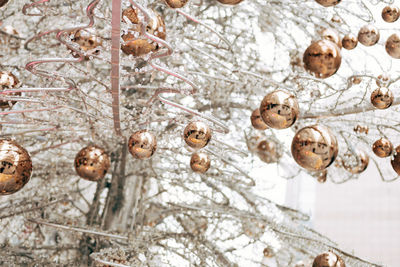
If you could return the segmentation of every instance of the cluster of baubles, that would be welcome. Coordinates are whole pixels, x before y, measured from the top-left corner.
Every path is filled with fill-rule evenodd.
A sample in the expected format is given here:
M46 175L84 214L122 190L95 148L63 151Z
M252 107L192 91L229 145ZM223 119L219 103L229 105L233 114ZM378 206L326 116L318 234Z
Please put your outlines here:
M341 257L336 254L332 252L327 252L319 255L314 259L312 267L344 267L346 266L344 261Z
M201 121L196 121L188 123L184 130L183 137L187 145L193 149L198 150L205 147L211 139L212 133L210 127L205 123ZM211 165L211 161L209 156L206 152L197 151L191 155L190 166L194 172L203 173L207 172Z
M0 71L0 90L2 91L6 90L10 90L18 88L20 85L20 83L18 79L13 73L5 71ZM9 108L14 105L17 102L15 101L0 100L0 108L3 109ZM19 92L15 93L7 94L8 96L17 95L22 95L20 94L22 93Z

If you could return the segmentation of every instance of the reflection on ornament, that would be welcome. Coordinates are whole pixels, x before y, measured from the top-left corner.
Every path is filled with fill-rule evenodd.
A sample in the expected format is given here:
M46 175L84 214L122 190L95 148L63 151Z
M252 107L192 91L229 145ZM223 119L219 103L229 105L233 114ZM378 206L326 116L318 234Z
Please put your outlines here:
M363 80L359 77L353 77L351 81L352 81L353 84L357 84L357 85L361 83L362 81Z
M284 129L292 126L295 122L299 114L299 108L297 100L294 95L288 92L281 90L276 90L266 95L262 101L259 109L263 120L268 126L277 129Z
M252 112L250 119L251 119L251 123L254 128L258 130L266 130L268 127L262 119L261 117L259 107Z
M359 31L358 36L358 41L365 46L370 46L374 45L379 41L380 35L379 31L375 26L371 25L365 25L367 26L363 26Z
M202 173L208 172L207 171L210 167L211 163L210 156L209 158L208 154L201 152L197 152L191 155L190 165L191 169L195 172Z
M103 178L107 172L110 166L110 159L107 153L103 149L99 147L94 145L90 145L80 150L77 154L75 158L74 164L77 174L81 177L87 180L93 181L97 181Z
M343 48L348 49L346 50L351 50L355 48L357 46L358 42L358 41L357 37L352 34L347 34L349 35L345 35L342 40L342 44Z
M387 39L385 47L387 53L392 57L398 59L400 59L400 39L399 35L395 33L396 34L393 34Z
M319 171L325 169L333 163L338 153L338 146L336 138L328 127L320 125L315 125L309 126L303 128L297 132L293 139L291 147L292 155L296 162L302 167L312 171Z
M151 40L146 37L137 37L140 33L143 21L141 21L142 18L138 16L137 10L133 7L129 7L122 12L122 17L124 22L128 22L124 19L127 18L131 24L133 24L128 32L122 35L124 43L121 47L122 51L126 54L135 56L139 56L144 55L150 52L153 52L159 49L159 44ZM153 10L149 9L148 12L150 15L150 20L146 27L146 32L159 38L165 41L166 35L166 29L164 21L158 13Z
M189 146L193 148L198 149L205 147L209 142L211 138L211 130L208 125L203 122L199 121L195 121L197 122L192 122L190 123L185 127L183 136L185 141Z
M2 71L0 71L0 90L5 90L18 88L20 84L18 79L15 75L10 72ZM0 108L3 109L8 108L15 104L16 102L17 101L0 100ZM10 96L14 95L20 96L21 94L19 91L18 93L14 93L5 95L2 96Z
M312 267L345 267L345 262L339 256L332 252L327 252L317 256L314 260Z
M395 149L393 157L391 161L391 163L392 167L397 174L400 175L400 146L397 146Z
M153 155L157 148L157 143L156 138L154 134L146 130L141 130L134 132L130 137L128 143L128 147L129 151L134 158L139 159L144 159L149 158Z
M379 109L385 109L391 106L393 102L394 98L393 93L388 88L384 87L382 87L375 89L371 94L371 102L373 106Z
M337 72L341 64L341 55L340 48L334 43L328 40L319 40L321 41L314 42L308 47L304 53L303 58L304 68L318 78L326 78L331 76Z
M338 32L334 29L330 28L327 28L323 30L321 34L322 39L325 39L330 41L334 43L340 48L342 47L342 44L341 39Z
M325 7L328 7L336 5L340 3L342 1L340 0L316 0L316 2Z
M8 2L10 0L0 0L0 7L1 7L5 6Z
M219 0L217 1L223 4L234 5L238 4L244 0Z
M357 174L361 173L367 169L369 162L369 156L364 151L360 150L359 150L355 152L357 157L356 159L356 163L353 161L354 155L350 153L346 153L342 159L342 165L344 169L353 174Z
M71 41L76 43L81 47L79 48L87 54L88 55L84 58L88 60L90 55L97 55L101 52L100 51L99 47L101 46L101 39L92 33L82 30L78 30L73 33L73 38L72 36ZM72 51L72 55L76 58L80 57L76 52Z
M181 8L187 4L188 0L164 0L169 7L172 8Z
M400 16L400 11L398 7L394 6L386 6L382 11L382 18L385 22L392 23L398 20Z
M386 87L390 80L390 76L387 74L381 74L377 77L376 82L376 84L380 87Z
M383 137L373 143L372 149L375 155L382 158L387 157L391 155L393 151L393 146L391 142L387 138L383 138Z
M281 151L279 146L278 145L275 141L271 140L263 139L265 140L262 140L258 143L256 148L256 152L258 156L263 162L270 163L274 163L278 162L278 161L282 155L282 151Z
M14 193L20 190L29 181L32 171L32 162L29 154L24 148L19 145L14 141L5 139L0 139L0 195L6 195Z

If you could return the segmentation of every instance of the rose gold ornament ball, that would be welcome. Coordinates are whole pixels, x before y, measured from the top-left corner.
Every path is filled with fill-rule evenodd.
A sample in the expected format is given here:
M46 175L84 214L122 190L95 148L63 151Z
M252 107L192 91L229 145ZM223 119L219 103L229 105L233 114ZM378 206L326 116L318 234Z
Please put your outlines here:
M353 174L358 174L363 172L364 171L365 171L369 164L369 158L368 154L361 150L357 150L356 152L358 160L357 158L357 162L358 161L356 165L352 164L349 164L346 159L342 159L342 165L345 170ZM347 154L349 155L344 155L347 156L351 156L351 154Z
M391 164L393 168L398 175L400 175L400 146L397 146L394 151L394 153L393 157L391 161Z
M342 48L342 42L339 34L335 29L329 28L324 28L321 34L322 39L325 39L330 41L334 43L340 48Z
M146 130L141 130L134 132L130 137L128 143L128 147L129 151L134 158L139 159L143 159L150 158L155 152L157 148L157 143L156 138L154 134Z
M342 45L344 49L350 50L354 49L357 45L358 44L358 40L356 36L352 34L348 34L344 36L342 40Z
M18 79L15 75L10 72L2 71L0 71L0 90L5 90L14 89L18 87L19 87L20 83ZM0 100L0 108L3 109L8 108L15 104L17 102L15 101ZM19 96L22 94L19 92L17 93L7 94L7 96L11 96L15 95Z
M262 101L259 108L261 116L263 120L269 127L277 129L284 129L289 127L293 125L297 119L299 114L299 108L297 100L295 96L288 92L283 90L278 89L266 95Z
M207 172L211 165L211 161L209 155L203 152L197 152L191 155L190 166L191 168L194 172L203 173Z
M77 43L80 47L80 49L84 51L93 55L97 55L101 52L99 48L102 44L101 39L94 34L83 30L78 30L73 33L73 38L72 36L71 41ZM73 50L72 54L76 59L80 56L74 51ZM89 59L88 55L85 59Z
M353 77L351 80L352 83L357 85L361 83L362 81L361 77Z
M398 7L396 6L387 6L383 8L382 13L382 18L385 22L392 23L398 20L400 16L400 11Z
M223 4L231 5L235 5L240 3L244 0L219 0L217 1Z
M134 37L140 33L142 23L144 23L138 15L137 11L134 7L130 7L122 11L122 17L124 22L128 22L124 19L128 19L132 25L132 28L126 33L121 36L124 42L121 47L123 52L128 55L139 56L147 54L156 51L160 48L159 44L151 40L146 37ZM148 11L150 14L150 20L146 28L146 32L155 36L165 41L166 35L166 29L165 24L163 19L156 11L149 9Z
M266 163L276 163L281 158L282 154L282 152L280 151L278 146L275 141L265 139L260 141L257 145L256 149L256 153L261 160Z
M358 41L365 46L372 46L376 44L379 40L380 39L380 35L379 31L375 26L371 25L365 25L367 26L363 26L359 31L358 36Z
M94 145L89 146L85 147L78 152L75 158L74 164L77 174L81 177L87 180L92 181L96 181L100 180L104 177L108 170L110 166L110 159L108 155L105 150L99 147Z
M341 58L342 60L340 49L336 44L328 40L321 40L312 43L305 51L303 57L303 61L305 69L313 74L316 78L327 78L331 76L337 72L341 64Z
M325 7L328 7L336 5L340 3L342 1L340 0L316 0L317 3Z
M387 39L385 47L387 53L392 57L396 59L400 59L400 39L399 35L395 33L396 34L393 34Z
M327 252L317 256L314 260L312 267L345 267L345 263L341 257L332 252Z
M390 76L386 73L382 74L381 74L377 77L376 82L376 84L380 87L386 87L388 84L390 80Z
M383 137L373 143L372 148L373 151L375 155L382 158L387 157L391 155L393 151L393 146L391 142L387 138L383 138Z
M196 122L191 122L185 127L183 136L185 141L189 146L193 148L198 149L205 147L209 142L211 138L211 130L209 126L203 122L199 121L194 121Z
M14 193L18 191L27 184L30 178L32 171L32 162L29 153L22 147L14 141L6 139L0 139L0 195L6 195Z
M268 127L262 119L261 116L259 108L256 108L252 113L250 119L251 119L251 123L253 127L254 128L258 130L266 130Z
M379 109L384 109L388 108L392 105L394 98L393 94L390 89L389 89L385 87L381 87L376 89L371 93L371 95L370 99L373 106Z
M164 0L167 5L171 8L181 8L187 4L188 0Z
M295 161L302 167L311 171L320 171L325 169L333 163L337 156L338 152L338 145L337 140L329 128L321 125L314 125L312 126L308 126L301 129L296 133L293 139L291 147L292 155Z

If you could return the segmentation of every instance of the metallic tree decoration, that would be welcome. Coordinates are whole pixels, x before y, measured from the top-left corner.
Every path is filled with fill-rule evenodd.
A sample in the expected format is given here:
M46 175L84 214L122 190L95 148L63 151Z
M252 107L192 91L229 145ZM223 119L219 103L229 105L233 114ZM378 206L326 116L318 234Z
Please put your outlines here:
M279 146L275 141L271 140L264 139L259 142L258 143L256 148L255 151L258 156L263 162L270 163L276 163L281 158L282 154L282 152Z
M398 20L400 16L400 11L398 7L396 6L387 6L383 8L381 16L382 16L382 18L385 22L392 23Z
M371 97L370 97L372 105L377 108L380 109L384 109L388 108L392 105L394 98L393 94L390 89L389 89L385 87L381 87L376 89L371 93Z
M365 46L372 46L376 44L379 41L380 37L380 33L378 29L373 25L366 25L361 28L360 29L358 33L358 41Z
M378 75L377 79L376 80L376 85L380 87L387 87L391 79L389 75L386 73Z
M394 33L387 39L385 47L387 53L392 57L396 59L400 59L400 38L398 34L396 33Z
M374 142L372 146L372 149L375 155L382 158L387 157L388 157L392 154L393 150L393 146L391 142L386 138L382 137Z
M340 257L336 254L332 252L327 252L317 256L314 260L312 267L344 267L346 266L345 263L341 257Z
M250 118L252 126L256 129L259 130L266 130L268 127L262 119L261 116L259 108L256 108L252 113Z
M18 79L15 75L10 72L0 71L0 90L4 90L13 89L19 87L20 83ZM0 98L0 108L3 109L8 108L16 103L16 101L1 100ZM21 93L20 92L16 92L9 95L19 95L20 97Z
M18 191L27 184L31 176L32 170L32 163L31 158L28 152L22 147L14 141L5 139L0 139L0 195L5 195L12 194Z
M74 163L75 169L78 175L83 178L90 181L97 181L101 180L105 176L107 172L110 167L110 159L107 153L103 149L99 147L94 145L90 145L81 149L77 154L75 158Z
M327 78L331 76L337 72L341 64L341 55L340 48L334 43L328 40L321 40L311 44L304 53L303 57L303 61L305 69L313 74L316 78Z
M148 39L144 37L136 37L140 33L140 29L143 23L138 15L138 10L132 7L129 7L122 12L122 17L125 23L125 18L127 18L131 24L133 24L131 29L126 33L121 36L124 42L121 48L124 53L130 55L137 56L141 56L157 50L160 48L158 43ZM146 27L146 32L155 36L165 41L166 35L166 27L163 18L155 11L151 9L150 14L151 17L149 22Z
M269 127L277 129L284 129L289 127L293 125L296 121L298 117L299 113L299 108L297 100L295 96L288 92L280 89L272 92L266 95L263 99L261 103L259 108L261 116L263 120Z
M339 34L335 29L331 28L324 28L321 34L321 38L324 39L328 40L334 43L340 48L342 48L342 41Z
M141 130L134 132L130 137L128 143L129 151L134 158L139 159L146 159L151 157L155 152L157 148L157 143L156 138L154 134L146 130Z
M349 153L344 155L344 156L341 160L342 165L345 170L352 174L359 174L365 171L368 166L369 162L369 157L367 153L362 150L358 150L354 153L357 155L353 155ZM356 160L355 163L351 158L355 156Z
M334 6L340 3L342 1L340 0L316 0L317 3L325 7L329 7Z
M7 4L9 0L0 0L0 8L6 5Z
M354 49L357 45L358 44L358 40L356 36L352 34L348 34L344 36L342 40L342 45L344 49L350 50Z
M400 146L397 146L394 151L393 158L391 160L391 164L394 171L399 175L400 175Z
M101 40L95 35L89 32L88 32L81 30L77 30L72 34L73 36L70 41L77 43L80 47L81 50L89 54L85 59L89 59L89 55L98 55L100 51L99 48L101 45ZM78 58L81 56L74 52L73 51L73 56Z
M211 160L208 154L203 152L196 152L192 154L190 162L190 166L191 168L194 172L203 173L207 172L211 165Z
M190 0L164 0L167 5L171 8L181 8L185 6L188 2Z
M315 125L309 126L303 128L296 133L293 139L291 147L292 155L295 161L302 167L312 171L320 171L325 169L333 163L338 154L338 145L337 140L329 128L321 125Z
M216 0L219 2L223 4L232 5L236 5L242 2L244 0Z
M200 121L194 121L196 122L191 122L186 126L184 130L183 137L185 141L189 146L193 148L198 149L205 147L209 142L211 139L211 130L209 126L205 123Z

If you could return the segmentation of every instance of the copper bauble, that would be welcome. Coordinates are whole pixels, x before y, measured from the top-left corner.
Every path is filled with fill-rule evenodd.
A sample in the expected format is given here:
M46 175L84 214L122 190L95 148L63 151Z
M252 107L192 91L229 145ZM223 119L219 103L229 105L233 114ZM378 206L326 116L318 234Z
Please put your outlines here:
M97 181L103 178L107 172L110 166L110 159L107 153L103 149L99 147L94 145L90 145L80 150L76 155L74 163L75 169L78 175L83 178L87 180L93 181Z
M5 139L0 139L0 195L6 195L14 193L20 190L29 181L32 171L32 162L29 154L24 148L19 145L14 141Z
M251 123L254 128L258 130L266 130L268 127L262 119L261 117L259 107L252 112L250 119L251 119Z
M391 142L386 138L381 138L379 139L373 143L372 149L375 155L382 158L387 157L391 155L393 151L393 146Z
M369 156L364 151L360 150L358 150L357 152L356 150L357 162L356 164L352 163L349 163L349 161L346 157L351 158L352 156L352 154L345 154L345 157L346 158L342 158L342 165L344 169L353 174L357 174L361 173L367 169L369 162Z
M266 247L263 251L263 256L267 258L271 258L274 257L274 253L272 249L268 247Z
M271 140L264 139L259 142L255 150L258 156L263 162L270 163L274 163L278 162L278 161L282 155L282 152L279 147L275 141Z
M94 34L90 32L82 30L78 30L78 31L73 32L73 36L70 41L77 43L82 51L86 52L89 55L85 58L88 59L90 58L88 56L93 55L98 55L100 51L99 47L100 47L102 43L100 38L98 37ZM79 55L73 51L72 55L78 59Z
M296 133L293 139L291 147L292 155L296 162L302 167L312 171L320 171L326 168L332 164L336 158L338 153L338 144L336 138L328 127L320 125L314 125L312 126L308 126L301 129Z
M323 32L322 30L321 35L322 39L325 39L330 41L334 43L340 48L342 47L342 44L341 39L338 32L334 29L330 28L325 28L327 29L323 29Z
M397 146L394 151L394 155L391 161L391 164L395 172L399 175L400 175L400 146Z
M334 253L330 252L327 252L319 255L314 259L312 267L345 267L345 262L339 256Z
M390 89L389 89L385 87L381 87L376 89L371 93L371 102L373 106L379 109L385 109L391 106L393 102L394 98L393 94Z
M398 59L400 59L400 39L399 35L395 33L396 34L393 34L387 39L385 47L387 53L392 57Z
M5 6L8 2L10 0L0 0L0 7L1 7Z
M200 173L204 173L210 168L211 162L210 158L208 155L208 154L201 152L197 152L191 155L190 166L193 171L196 172Z
M353 77L351 80L352 84L357 84L357 85L361 83L362 81L361 77Z
M325 7L328 7L336 5L340 3L342 1L340 0L316 0L317 3Z
M126 18L133 24L131 29L126 33L122 35L124 43L121 47L122 51L126 54L135 56L139 56L147 54L155 51L159 49L159 45L155 42L146 37L135 37L140 34L142 22L144 23L138 15L137 10L131 7L126 9L122 13L123 21L128 22L124 19ZM150 20L146 27L146 32L159 38L165 41L166 35L166 29L164 21L158 13L153 10L149 9L148 12L150 15Z
M157 143L156 138L154 134L146 130L142 130L134 132L131 136L130 136L128 144L129 151L135 159L144 159L149 158L153 155L157 148Z
M382 18L385 22L392 23L398 20L400 16L400 11L398 7L394 6L386 6L382 11Z
M223 4L234 5L238 4L244 0L219 0L217 1Z
M331 76L336 73L339 68L341 64L341 55L340 48L334 43L328 40L321 40L312 43L305 51L303 57L304 68L318 78L326 78Z
M341 43L342 43L343 48L348 49L346 50L351 50L355 48L357 46L358 42L358 41L357 37L352 34L348 34L344 36Z
M262 101L259 109L263 120L268 126L277 129L284 129L292 126L295 122L299 114L299 108L297 100L295 96L290 93L283 90L275 90L264 97Z
M388 84L390 80L390 76L389 75L385 73L386 74L381 74L377 77L376 82L376 84L380 87L386 87Z
M191 147L197 149L205 147L207 145L211 138L211 130L208 125L203 122L199 121L195 121L197 122L192 122L190 123L185 127L183 136L186 143Z
M371 25L365 25L367 26L363 26L359 31L358 36L358 41L365 46L370 46L374 45L379 41L380 35L379 31L375 26Z
M164 0L169 7L172 8L181 8L187 4L188 0Z
M13 89L17 88L20 84L18 79L15 75L10 72L2 71L0 71L0 90L6 90ZM13 105L17 102L15 101L0 100L0 108L2 109L11 107L10 106L10 104ZM16 95L20 96L22 94L19 92L17 93L2 95L4 97Z

